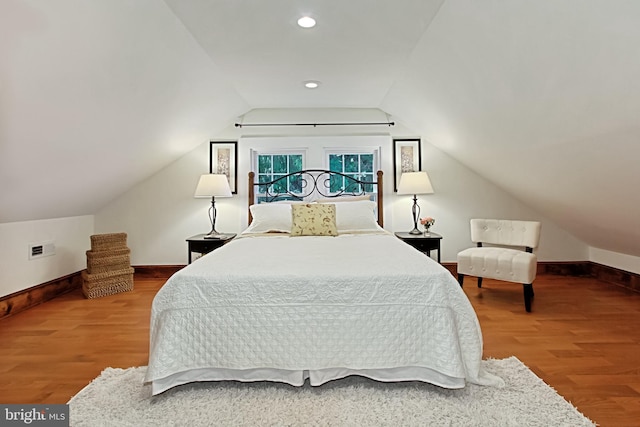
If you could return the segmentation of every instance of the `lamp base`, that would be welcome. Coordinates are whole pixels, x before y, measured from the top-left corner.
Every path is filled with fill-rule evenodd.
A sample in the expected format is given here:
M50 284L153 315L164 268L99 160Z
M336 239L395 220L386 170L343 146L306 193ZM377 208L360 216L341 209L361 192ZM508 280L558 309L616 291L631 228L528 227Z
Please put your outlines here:
M418 221L420 213L420 208L418 204L417 203L417 195L414 194L413 199L412 213L414 225L414 229L409 232L410 235L420 235L422 234L420 230L418 228Z

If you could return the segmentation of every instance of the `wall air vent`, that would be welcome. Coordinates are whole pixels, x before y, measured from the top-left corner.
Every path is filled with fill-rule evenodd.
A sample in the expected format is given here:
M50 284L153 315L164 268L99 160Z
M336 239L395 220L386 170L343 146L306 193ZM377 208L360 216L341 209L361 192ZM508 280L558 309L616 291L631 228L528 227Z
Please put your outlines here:
M43 257L48 256L55 255L55 245L53 241L43 242L39 243L29 244L29 259L34 259Z

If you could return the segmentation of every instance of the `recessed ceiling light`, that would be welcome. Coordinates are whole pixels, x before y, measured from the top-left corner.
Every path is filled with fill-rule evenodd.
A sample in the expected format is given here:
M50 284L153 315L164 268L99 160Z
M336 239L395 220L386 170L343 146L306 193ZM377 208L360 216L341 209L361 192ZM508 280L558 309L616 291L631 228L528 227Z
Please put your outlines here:
M318 87L320 83L321 82L315 81L305 81L304 84L305 87L310 89L314 89Z
M314 27L316 24L316 20L308 16L304 16L304 17L299 18L297 22L300 27L306 28L310 28Z

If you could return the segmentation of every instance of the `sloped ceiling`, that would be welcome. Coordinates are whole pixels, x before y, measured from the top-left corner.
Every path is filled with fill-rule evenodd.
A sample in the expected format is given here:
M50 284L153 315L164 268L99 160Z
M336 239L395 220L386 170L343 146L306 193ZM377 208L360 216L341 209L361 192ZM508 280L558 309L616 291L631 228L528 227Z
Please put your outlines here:
M640 2L597 0L525 1L457 0L314 0L165 0L101 0L89 2L74 0L3 0L0 7L0 222L90 214L113 198L234 122L240 115L254 108L379 108L455 158L535 208L594 247L640 256L640 198L636 195L640 174L634 166L640 155L640 79ZM302 30L294 23L301 14L309 14L319 21L315 28ZM304 80L319 80L321 86L312 92L302 87Z
M165 4L154 0L108 0L86 1L64 0L1 0L0 5L0 164L0 222L9 222L90 214L121 193L203 142L249 108L245 101L236 92L227 77L203 50Z
M380 107L419 128L428 140L482 175L542 212L591 246L640 256L640 197L636 196L640 181L640 172L636 165L640 155L640 79L640 1L445 1L429 28L416 46L401 78L397 79Z

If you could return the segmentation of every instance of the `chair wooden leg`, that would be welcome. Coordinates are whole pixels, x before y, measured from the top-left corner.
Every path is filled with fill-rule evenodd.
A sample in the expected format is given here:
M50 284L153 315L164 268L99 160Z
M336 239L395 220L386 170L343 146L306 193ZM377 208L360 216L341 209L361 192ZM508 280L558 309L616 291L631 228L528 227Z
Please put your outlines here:
M461 273L458 273L458 280L460 287L463 287L464 277L465 275Z
M523 284L524 298L525 304L525 308L527 312L531 312L531 302L533 298L534 294L532 284Z
M483 279L482 277L478 277L478 281L477 284L478 288L481 288L482 286L482 279Z

